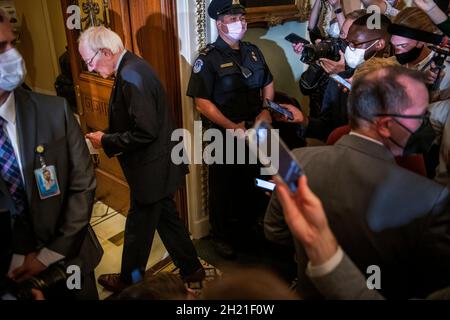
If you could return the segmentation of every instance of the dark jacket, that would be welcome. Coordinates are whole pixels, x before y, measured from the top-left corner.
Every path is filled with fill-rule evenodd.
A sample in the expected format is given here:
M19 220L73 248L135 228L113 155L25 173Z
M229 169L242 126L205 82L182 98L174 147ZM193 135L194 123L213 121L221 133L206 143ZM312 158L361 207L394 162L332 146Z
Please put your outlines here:
M75 264L81 267L84 273L92 272L100 261L103 251L94 233L89 224L93 207L96 184L93 166L82 132L69 107L64 99L33 93L19 88L15 90L16 112L16 122L24 181L29 211L23 219L30 225L37 251L43 246L66 257L65 261L69 264ZM46 165L55 167L61 195L42 200L39 195L34 173L34 170L41 168L39 156L35 149L41 144L45 149L43 155ZM9 192L3 180L0 178L0 216L4 217L15 209ZM12 250L16 253L25 254L19 238L18 230L14 227L13 234L14 242Z
M171 141L171 137L174 127L163 87L159 79L148 63L131 52L127 52L120 63L110 101L109 110L109 128L102 139L103 148L108 157L117 156L130 187L131 197L141 203L151 204L173 194L184 181L185 175L188 171L187 166L183 165L177 166L171 161L171 152L174 145Z
M423 298L432 292L450 285L450 224L449 189L396 165L394 158L388 149L375 143L356 136L346 135L333 146L304 148L293 151L308 178L311 188L322 201L331 228L341 246L363 274L368 275L367 267L377 265L381 271L381 294L389 299ZM266 213L265 226L266 235L273 241L286 241L287 228L281 217L284 216L275 194ZM303 298L315 297L314 290L304 272L308 260L300 243L296 242L299 271L299 289Z

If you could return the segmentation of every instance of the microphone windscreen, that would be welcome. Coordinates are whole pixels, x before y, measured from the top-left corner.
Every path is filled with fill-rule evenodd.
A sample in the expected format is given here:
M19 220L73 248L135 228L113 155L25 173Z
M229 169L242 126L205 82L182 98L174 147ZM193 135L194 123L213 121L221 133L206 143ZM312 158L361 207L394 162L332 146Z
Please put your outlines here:
M435 45L439 45L443 42L444 36L424 31L397 24L391 24L388 29L389 34L394 35L400 36L415 40L433 44Z

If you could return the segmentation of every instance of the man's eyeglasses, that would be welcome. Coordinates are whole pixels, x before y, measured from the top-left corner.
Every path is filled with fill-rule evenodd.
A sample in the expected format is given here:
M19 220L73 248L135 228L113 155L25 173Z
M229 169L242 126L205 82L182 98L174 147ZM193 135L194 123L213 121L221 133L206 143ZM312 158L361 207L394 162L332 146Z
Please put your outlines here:
M425 126L429 125L430 121L430 113L427 109L424 114L407 114L387 113L379 113L375 114L375 116L382 117L389 117L405 119L410 119L421 120L422 123L419 125L424 126ZM392 119L397 123L403 128L410 133L413 134L414 132L402 123L396 119Z
M93 57L86 62L85 60L85 62L87 66L92 67L93 67L93 61L100 51L101 50L98 50Z
M379 38L374 38L376 39L373 39L361 42L356 43L352 41L347 41L347 43L350 49L354 50L360 47L361 45L375 41L375 40L379 40Z
M406 119L412 119L421 120L421 125L428 125L428 124L430 120L430 112L427 110L426 112L420 115L409 115L390 113L384 113L375 114L374 116L399 118ZM403 124L400 122L394 119L394 121L411 133L413 132Z
M374 116L385 117L391 117L409 119L413 119L424 120L429 119L430 115L430 113L431 112L427 111L426 112L420 115L409 115L390 113L379 113L374 115Z

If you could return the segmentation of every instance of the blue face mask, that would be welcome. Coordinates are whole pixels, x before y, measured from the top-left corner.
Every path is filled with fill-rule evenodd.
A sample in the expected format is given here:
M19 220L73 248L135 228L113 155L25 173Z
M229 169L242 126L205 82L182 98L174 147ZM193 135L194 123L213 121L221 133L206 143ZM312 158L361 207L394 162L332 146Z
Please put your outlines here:
M0 54L0 88L6 91L13 91L22 84L25 78L26 74L26 70L24 61L22 57L18 51L14 48Z

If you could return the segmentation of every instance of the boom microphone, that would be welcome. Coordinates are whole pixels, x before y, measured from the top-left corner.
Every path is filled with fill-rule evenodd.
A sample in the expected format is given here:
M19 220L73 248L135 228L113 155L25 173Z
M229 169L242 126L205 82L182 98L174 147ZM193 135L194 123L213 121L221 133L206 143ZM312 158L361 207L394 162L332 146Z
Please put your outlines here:
M388 28L389 34L394 35L400 36L419 41L432 44L441 47L446 47L450 49L449 38L445 36L424 31L397 24L391 24Z

